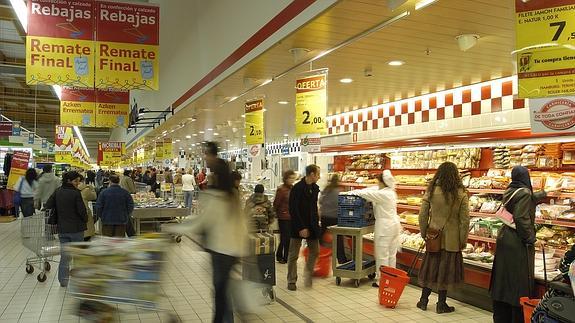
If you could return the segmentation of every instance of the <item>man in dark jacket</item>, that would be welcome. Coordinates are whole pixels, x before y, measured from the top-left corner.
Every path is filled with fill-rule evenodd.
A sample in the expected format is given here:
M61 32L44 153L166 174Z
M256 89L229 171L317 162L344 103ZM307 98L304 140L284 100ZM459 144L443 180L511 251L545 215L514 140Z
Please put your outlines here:
M289 200L289 212L291 216L291 234L290 245L288 255L288 272L287 277L288 285L288 289L294 291L298 288L296 287L297 275L297 262L299 255L299 251L301 247L302 239L306 239L307 244L310 252L306 264L304 274L304 286L311 287L312 283L312 275L316 260L319 253L319 244L320 230L318 209L317 204L319 191L319 187L316 183L320 178L320 168L315 165L310 165L305 168L306 176L301 181L294 185L290 193Z
M66 287L68 283L69 271L69 256L64 251L63 245L70 242L81 242L84 238L84 232L87 228L88 214L80 190L77 188L81 180L80 174L75 171L71 171L64 174L62 184L50 197L46 203L45 208L56 212L57 216L57 223L59 239L62 246L61 248L62 252L58 272L58 279L62 287Z
M95 205L96 213L100 218L102 222L102 235L112 237L125 237L127 224L130 215L133 211L134 207L134 202L129 192L119 186L120 179L118 175L114 174L110 176L110 185L108 188L101 192Z

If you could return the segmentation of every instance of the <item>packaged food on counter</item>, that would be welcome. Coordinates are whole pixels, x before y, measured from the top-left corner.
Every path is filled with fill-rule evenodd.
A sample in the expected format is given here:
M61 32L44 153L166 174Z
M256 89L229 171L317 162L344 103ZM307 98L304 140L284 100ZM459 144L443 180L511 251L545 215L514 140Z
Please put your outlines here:
M556 219L564 212L571 210L571 208L569 205L545 204L539 204L536 208L536 217L539 217L543 219L555 220Z

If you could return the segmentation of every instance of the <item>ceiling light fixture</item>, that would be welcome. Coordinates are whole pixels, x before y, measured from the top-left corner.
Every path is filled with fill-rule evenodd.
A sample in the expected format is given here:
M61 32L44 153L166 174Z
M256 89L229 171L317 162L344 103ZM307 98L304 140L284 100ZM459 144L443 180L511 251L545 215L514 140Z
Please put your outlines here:
M194 136L194 137L198 135L195 133L191 135Z
M290 135L286 133L287 134L282 135L285 137L288 137Z
M245 114L242 114L241 117L244 118L245 118Z
M277 103L282 105L286 105L289 104L289 101L278 101Z
M200 134L204 134L206 132L202 131L199 131Z
M180 142L182 140L178 139L177 138L176 142Z
M392 60L394 61L390 61L389 60L388 65L393 66L400 66L404 65L404 62L399 60Z
M352 83L354 81L350 78L343 78L339 80L341 81L339 82L346 84Z
M227 139L224 141L229 142L230 142L230 139Z
M191 139L191 135L186 135L186 139Z
M73 128L77 135L84 150L88 156L89 158L90 156L89 152L84 141L84 139L82 135L78 126L73 126Z
M208 128L205 130L209 131L213 131L213 128Z
M436 2L438 0L421 0L415 4L415 10L419 10L424 8Z
M216 132L212 135L217 136L220 134Z

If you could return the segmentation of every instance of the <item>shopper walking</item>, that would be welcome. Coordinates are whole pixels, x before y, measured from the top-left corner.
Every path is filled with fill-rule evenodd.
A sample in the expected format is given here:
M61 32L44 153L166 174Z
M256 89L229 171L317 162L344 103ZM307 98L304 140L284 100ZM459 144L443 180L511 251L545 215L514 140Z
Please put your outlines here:
M127 224L134 209L134 202L129 192L119 186L120 181L119 176L114 174L110 176L110 186L99 194L96 204L95 209L97 216L102 220L102 235L112 237L125 237Z
M38 180L38 184L35 196L35 208L40 209L45 205L49 198L56 190L61 185L61 181L53 172L52 165L48 164L43 167L43 171L41 175Z
M135 194L136 192L136 187L133 179L132 178L132 171L128 169L125 169L122 177L120 181L120 186L131 194Z
M254 193L247 199L244 210L250 223L250 231L268 231L270 226L275 219L275 212L271 202L264 193L265 189L262 184L257 184L254 189Z
M150 172L151 174L150 170L146 170L144 174L142 176L141 182L147 185L150 185Z
M92 170L88 170L86 174L86 184L91 185L95 185L95 181L96 173Z
M62 186L54 192L47 202L45 207L56 212L58 233L61 246L60 250L61 252L60 262L58 270L58 279L61 286L65 288L68 284L69 274L69 265L70 257L65 251L65 244L72 242L81 242L84 238L84 233L87 229L88 214L81 193L78 189L81 179L81 175L75 171L71 171L63 174Z
M164 182L166 183L173 184L174 180L173 176L172 171L170 168L166 167L165 169L164 176Z
M429 229L440 230L441 247L439 252L432 252L426 250L420 270L418 279L423 291L417 307L426 311L429 297L433 289L438 289L439 298L436 307L437 314L453 312L456 308L446 305L447 291L456 287L462 283L464 278L462 251L465 248L469 229L469 215L468 196L460 177L456 165L450 162L441 164L429 185L423 200L419 216L419 223L421 235L426 238Z
M204 168L203 167L199 173L198 173L197 177L196 182L199 187L200 190L205 190L207 187L208 179L207 181L206 169Z
M536 204L547 195L545 191L533 192L528 169L522 166L517 166L512 169L512 180L503 196L503 203L508 203L504 206L513 216L515 228L505 225L500 229L496 243L496 251L491 278L490 292L493 302L493 319L495 323L514 323L523 322L523 312L519 301L520 297L535 297L534 273L535 245L542 245L536 240L535 229L535 212Z
M327 231L329 226L337 225L338 211L338 197L340 193L339 184L339 175L332 175L328 183L320 195L319 200L321 225L322 231L321 236L322 240ZM344 236L338 235L336 243L337 243L337 255L338 263L343 264L348 262L345 252L344 243Z
M276 254L276 260L283 265L287 263L291 231L291 218L289 212L289 194L296 180L296 173L292 170L287 170L282 175L283 184L277 188L273 203L274 210L278 218L278 225L280 232L280 239Z
M397 214L397 195L395 191L395 182L391 172L389 170L385 170L377 176L378 184L378 189L376 190L369 188L347 192L346 193L364 198L373 204L375 218L374 237L374 241L376 264L376 279L372 286L379 287L378 283L381 265L396 268L396 254L400 247L400 234L402 230L399 217Z
M185 170L179 170L179 168L176 172L176 175L174 177L174 185L182 185L182 178L184 171Z
M97 200L97 194L95 189L92 185L87 182L88 181L86 178L86 182L81 181L78 185L78 190L80 190L83 201L86 208L87 214L87 223L86 221L87 228L84 232L84 241L90 241L93 236L95 236L95 221L92 210L90 207L90 202Z
M238 258L247 255L247 225L244 217L239 210L241 209L240 202L233 184L229 168L226 163L218 163L211 169L217 180L215 185L200 193L199 202L202 206L201 210L205 210L192 220L180 225L170 226L162 230L180 234L202 234L205 242L204 246L211 255L213 271L214 299L215 304L213 322L234 322L233 315L233 310L228 289L232 266L237 263Z
M96 185L96 189L98 190L102 187L104 178L104 172L100 167L96 173L95 179Z
M19 215L19 210L21 211L24 217L28 217L34 215L35 210L34 203L34 199L38 187L37 174L35 168L29 168L26 172L24 177L20 177L20 179L15 183L14 187L16 192L20 194L20 202L16 210L16 215Z
M192 202L196 184L195 178L193 174L193 170L189 169L187 173L182 176L182 189L184 193L185 206L189 209L193 208L192 207Z
M317 204L318 202L319 187L316 183L320 178L320 168L315 165L310 165L305 168L306 175L300 182L296 183L290 192L289 199L289 212L291 216L291 236L288 257L288 271L287 275L288 289L292 291L296 291L297 271L297 262L302 241L305 238L310 252L305 266L304 275L304 287L312 287L312 274L319 252L319 243L318 239L320 234L319 217Z

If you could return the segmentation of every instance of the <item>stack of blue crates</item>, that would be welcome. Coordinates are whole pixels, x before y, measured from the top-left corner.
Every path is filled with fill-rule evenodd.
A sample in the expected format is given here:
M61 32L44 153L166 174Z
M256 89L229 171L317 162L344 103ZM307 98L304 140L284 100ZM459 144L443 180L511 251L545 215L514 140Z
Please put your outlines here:
M338 200L338 226L349 227L363 227L373 225L375 222L372 203L360 197L351 195L339 195Z

